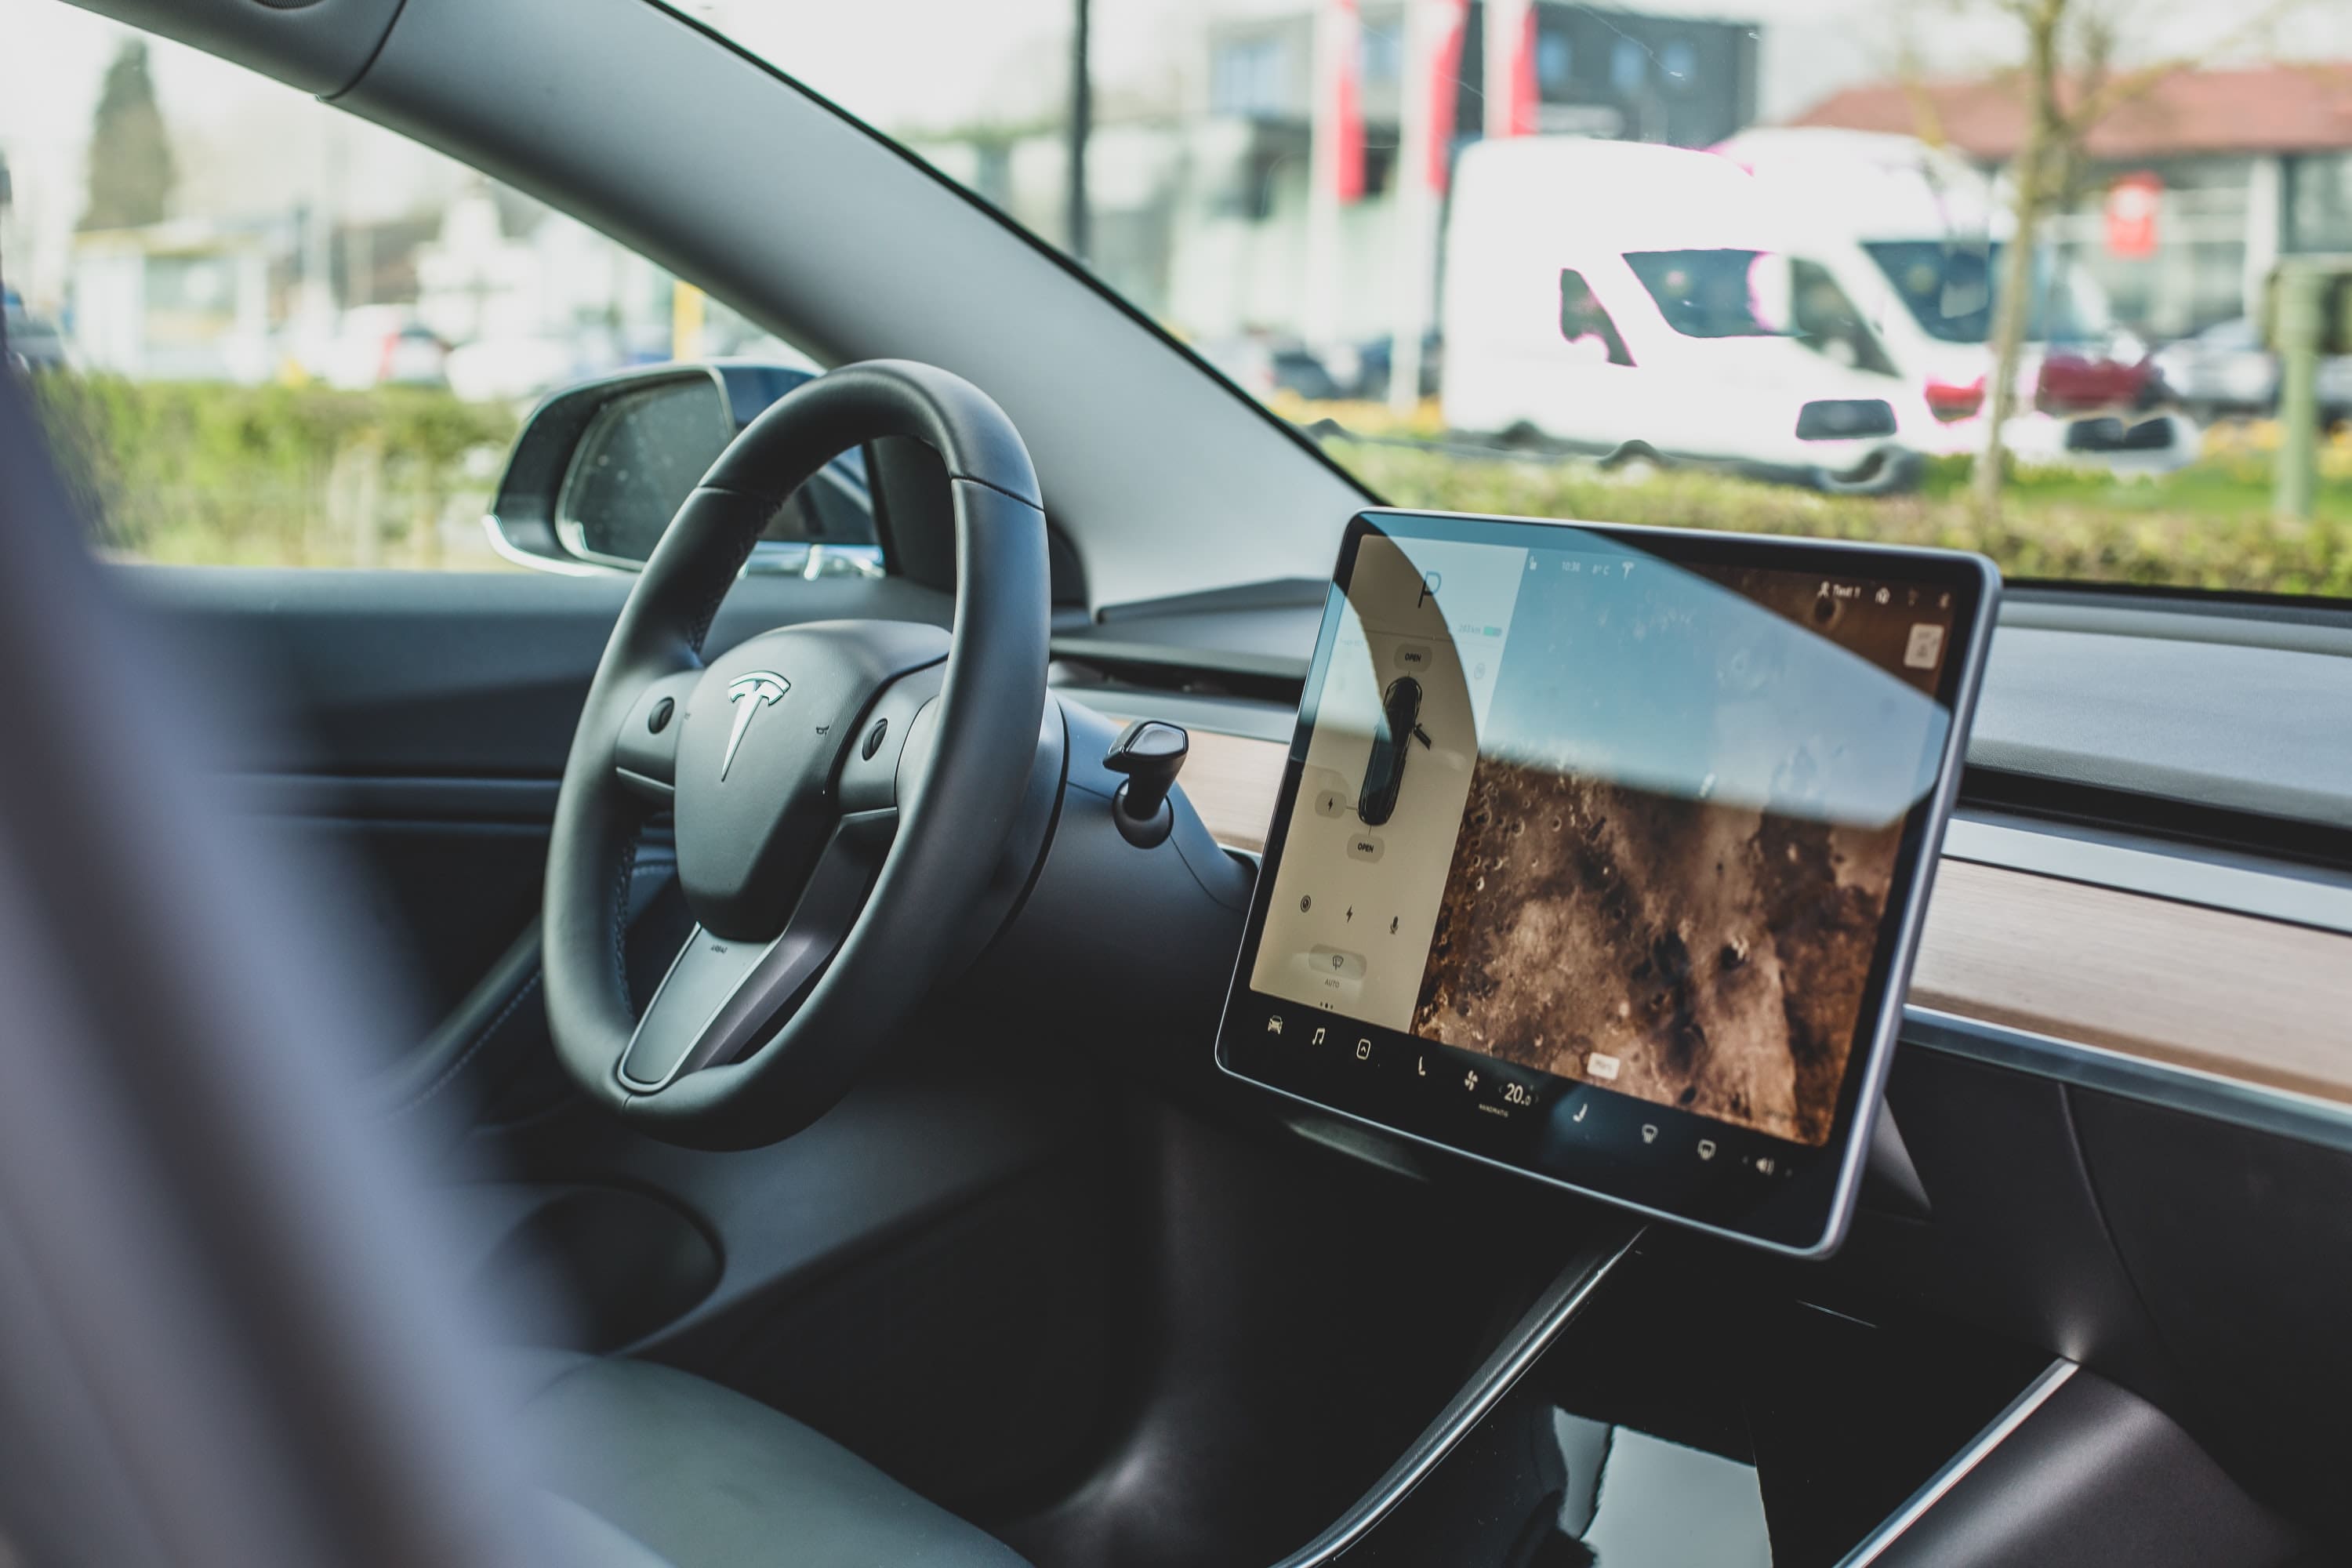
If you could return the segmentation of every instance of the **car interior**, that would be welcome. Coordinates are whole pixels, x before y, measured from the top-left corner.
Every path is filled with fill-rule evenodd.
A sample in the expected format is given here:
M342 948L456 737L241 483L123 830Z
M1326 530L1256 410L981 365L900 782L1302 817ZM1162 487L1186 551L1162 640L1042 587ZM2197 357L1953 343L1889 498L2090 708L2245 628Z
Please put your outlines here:
M1392 508L1064 255L695 17L637 0L85 0L89 9L236 62L437 149L614 237L806 349L824 368L703 364L603 376L542 402L509 456L489 527L524 571L482 574L91 564L27 422L7 410L0 637L26 693L0 805L0 918L25 1062L0 1117L0 1433L42 1416L0 1521L25 1560L1076 1564L2323 1564L2352 1543L2352 616L2338 603L2004 583L1958 552L1435 515ZM1577 630L1559 608L1609 570L1704 658ZM1750 1028L1799 1061L1796 1087L1713 1074L1700 1043ZM1507 921L1562 866L1610 941ZM872 520L856 571L798 570L842 511ZM1716 833L1743 810L1756 886L1727 892ZM1615 694L1568 741L1552 669ZM1776 956L1709 934L1759 899ZM1639 1013L1669 1045L1658 1063L1603 1048ZM1581 855L1529 864L1546 824L1586 824ZM1650 824L1628 778L1680 803Z

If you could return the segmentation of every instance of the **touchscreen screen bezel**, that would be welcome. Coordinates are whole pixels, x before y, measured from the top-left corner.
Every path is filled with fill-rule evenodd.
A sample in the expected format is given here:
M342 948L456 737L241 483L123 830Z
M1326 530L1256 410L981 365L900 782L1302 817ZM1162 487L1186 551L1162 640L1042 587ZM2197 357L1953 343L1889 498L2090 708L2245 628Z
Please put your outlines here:
M1835 1251L1850 1220L1952 799L2000 592L1998 572L1985 557L1951 551L1609 524L1485 517L1374 509L1350 519L1340 549L1218 1034L1216 1059L1225 1073L1358 1121L1650 1215L1790 1255L1815 1258ZM1318 1058L1265 1036L1270 1012L1297 1007L1250 985L1337 637L1345 616L1344 591L1363 541L1376 532L1393 538L1560 551L1605 542L1672 564L1704 569L1762 569L1913 584L1952 595L1952 626L1935 699L1952 715L1932 787L1906 816L1829 1140L1814 1148L1750 1135L1748 1144L1770 1143L1776 1180L1753 1181L1731 1161L1699 1172L1675 1166L1625 1137L1632 1127L1665 1121L1741 1133L1738 1127L1500 1062L1501 1078L1529 1081L1556 1100L1580 1095L1598 1111L1591 1142L1526 1150L1488 1124L1406 1093L1393 1080L1328 1052ZM1454 1072L1495 1058L1382 1030L1334 1012L1328 1018L1391 1051L1399 1044L1447 1058Z

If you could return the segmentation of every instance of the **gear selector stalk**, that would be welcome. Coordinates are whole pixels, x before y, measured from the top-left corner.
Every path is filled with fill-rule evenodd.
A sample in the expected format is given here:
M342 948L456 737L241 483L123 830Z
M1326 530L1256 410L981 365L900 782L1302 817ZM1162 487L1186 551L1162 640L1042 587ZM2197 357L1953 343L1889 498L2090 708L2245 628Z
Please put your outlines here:
M1114 742L1103 760L1107 769L1127 775L1114 800L1113 816L1122 836L1139 847L1154 847L1167 839L1173 826L1173 812L1167 800L1189 752L1189 734L1181 727L1160 721L1141 720L1129 723Z

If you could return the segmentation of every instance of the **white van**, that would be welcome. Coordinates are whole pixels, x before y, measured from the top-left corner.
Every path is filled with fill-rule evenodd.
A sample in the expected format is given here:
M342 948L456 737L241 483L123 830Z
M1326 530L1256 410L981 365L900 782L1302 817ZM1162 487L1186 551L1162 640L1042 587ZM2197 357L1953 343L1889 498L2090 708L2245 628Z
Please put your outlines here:
M1919 382L1903 377L1855 305L1821 266L1787 254L1781 226L1753 177L1727 158L1683 149L1561 136L1485 142L1465 152L1458 167L1446 234L1442 310L1446 356L1443 409L1451 426L1477 433L1533 433L1577 450L1702 460L1832 489L1894 489L1914 482L1933 418Z
M1988 344L2000 259L2014 227L2013 215L1998 186L1965 160L1908 135L1800 126L1744 131L1712 150L1750 173L1781 222L1791 249L1823 267L1858 308L1902 376L1915 384L1942 426L1922 439L1931 452L1975 453L1984 446L1983 417L1992 359ZM2126 399L2114 407L2083 406L2053 415L2036 409L2046 359L2055 353L2078 366L2088 361L2129 381L2129 366L2109 364L2117 340L2105 294L2084 268L2056 267L2047 255L2036 259L2034 303L2017 378L2016 413L2004 434L2011 451L2035 460L2128 460L2159 467L2188 459L2197 449L2196 427L2180 415L2147 413Z

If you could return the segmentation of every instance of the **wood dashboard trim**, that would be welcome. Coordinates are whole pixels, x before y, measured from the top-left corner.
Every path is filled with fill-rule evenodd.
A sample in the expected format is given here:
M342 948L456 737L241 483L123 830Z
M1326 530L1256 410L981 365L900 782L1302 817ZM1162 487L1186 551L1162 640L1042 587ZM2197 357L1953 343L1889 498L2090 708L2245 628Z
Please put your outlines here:
M1908 998L1920 1006L2352 1106L2352 936L1948 857L1938 868ZM1281 743L1195 730L1181 786L1216 838L1234 849L1262 850L1288 750Z

